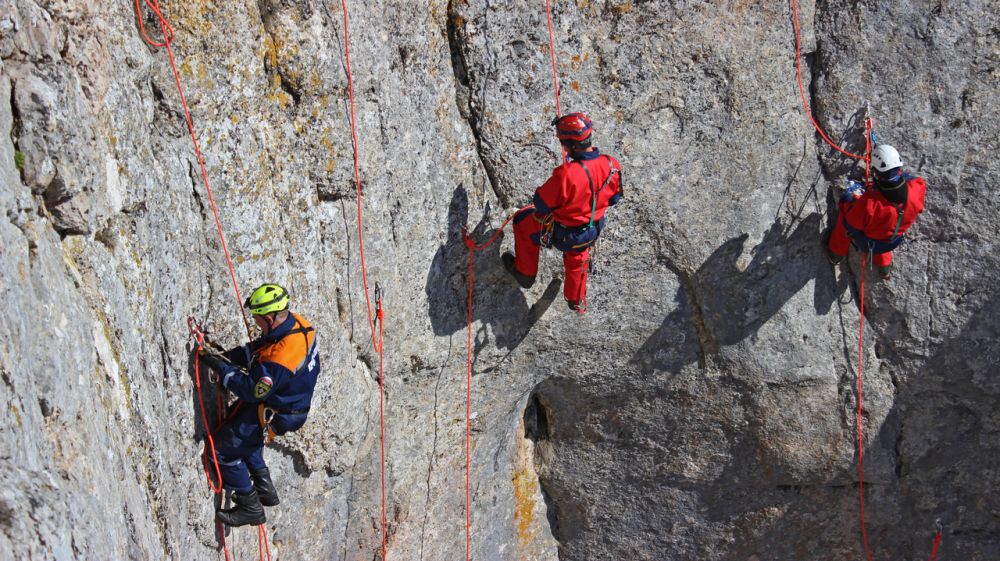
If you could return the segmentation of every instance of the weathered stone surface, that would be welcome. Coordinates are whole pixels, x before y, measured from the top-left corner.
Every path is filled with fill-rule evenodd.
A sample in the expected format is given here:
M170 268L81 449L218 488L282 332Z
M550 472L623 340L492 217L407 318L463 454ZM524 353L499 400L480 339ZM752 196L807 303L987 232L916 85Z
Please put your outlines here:
M476 254L473 323L472 548L474 560L564 559L839 559L864 555L859 535L855 414L860 259L834 271L825 261L819 239L835 213L833 186L861 167L826 147L802 114L795 70L791 9L786 3L581 0L552 2L563 111L585 110L595 121L598 145L626 166L626 200L611 213L590 281L590 312L578 317L562 305L558 255L546 254L537 285L524 293L505 275L498 258L509 238ZM184 319L195 314L227 345L245 338L166 51L144 44L130 3L0 0L0 269L0 286L9 313L0 325L0 409L0 557L16 559L221 559L200 456L204 438ZM849 150L861 150L865 102L870 102L880 140L894 144L929 186L926 211L898 256L892 282L865 281L865 485L869 536L876 558L926 559L936 518L944 525L941 558L981 560L1000 558L997 456L998 335L996 162L1000 15L991 3L804 1L800 5L805 83L816 116ZM555 113L544 2L390 1L350 6L350 33L369 281L385 288L386 480L390 558L461 559L465 548L465 335L468 259L460 228L482 240L542 182L559 157L549 124ZM278 559L377 559L381 540L378 375L359 267L356 199L340 2L260 0L253 2L166 2L162 9L176 32L172 47L242 290L264 281L282 282L319 331L324 372L308 424L266 451L283 503L268 512L268 532ZM227 538L238 560L257 556L255 531L238 528ZM159 38L158 21L145 11L146 31ZM214 389L204 390L214 420Z

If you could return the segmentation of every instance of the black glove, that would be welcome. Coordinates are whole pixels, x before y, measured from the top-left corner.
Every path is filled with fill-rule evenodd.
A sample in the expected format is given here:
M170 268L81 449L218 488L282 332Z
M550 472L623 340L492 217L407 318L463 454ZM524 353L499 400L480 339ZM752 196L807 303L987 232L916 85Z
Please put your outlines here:
M214 353L206 352L203 348L199 354L199 359L206 365L211 368L220 372L226 372L232 369L234 366L223 357Z

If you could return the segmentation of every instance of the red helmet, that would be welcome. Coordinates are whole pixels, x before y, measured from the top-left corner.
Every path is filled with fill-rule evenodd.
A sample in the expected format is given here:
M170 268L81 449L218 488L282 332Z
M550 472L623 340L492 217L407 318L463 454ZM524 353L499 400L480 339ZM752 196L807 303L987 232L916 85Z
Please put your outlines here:
M556 119L553 123L556 127L556 135L560 141L577 143L585 141L590 137L592 130L592 122L584 113L571 113Z

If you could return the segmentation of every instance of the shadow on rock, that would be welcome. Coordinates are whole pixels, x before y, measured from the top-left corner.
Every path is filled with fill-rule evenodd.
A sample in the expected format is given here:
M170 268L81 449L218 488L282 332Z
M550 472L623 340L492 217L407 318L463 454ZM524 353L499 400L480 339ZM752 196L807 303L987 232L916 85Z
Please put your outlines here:
M894 533L897 527L916 529L896 538L909 549L899 548L894 558L928 554L935 519L940 518L943 529L940 556L944 559L1000 559L1000 545L995 538L1000 532L1000 497L995 493L983 493L983 488L996 488L996 458L1000 456L1000 437L995 429L996 403L1000 396L1000 379L996 374L1000 369L1000 293L980 296L981 303L967 303L970 308L978 307L959 332L939 345L927 361L901 376L891 370L887 371L896 389L891 411L871 444L891 453L894 460L895 484L882 500L896 504L903 513L902 524L874 521L876 529ZM907 319L900 313L879 336L880 354L889 355L890 365L915 363L906 359L907 351L894 345L905 331L901 325L892 330L891 323L903 323Z
M486 327L491 327L497 348L512 350L518 346L551 303L551 284L540 301L530 307L524 293L503 268L500 262L502 236L487 248L474 254L475 284L473 298L473 320L479 320L483 325L475 335L475 351L486 345ZM433 333L438 336L448 336L466 327L468 292L468 251L461 231L468 221L468 199L464 187L461 183L454 191L449 207L446 242L437 250L428 273L425 289L429 304L429 311ZM481 243L496 231L489 228L491 216L489 206L484 216L470 232L471 237Z
M745 233L722 244L693 274L688 274L668 264L681 279L681 287L675 296L677 308L667 316L661 326L640 348L630 360L659 369L668 369L673 361L662 359L666 347L691 340L679 340L677 334L691 332L690 328L682 325L692 323L703 356L715 354L721 346L732 345L751 337L809 282L815 278L813 306L817 315L827 315L837 296L846 286L846 280L837 282L835 273L822 252L821 227L823 216L819 212L808 215L789 233L780 221L775 221L758 245L751 250L753 257L747 266L741 270L738 262L749 236Z

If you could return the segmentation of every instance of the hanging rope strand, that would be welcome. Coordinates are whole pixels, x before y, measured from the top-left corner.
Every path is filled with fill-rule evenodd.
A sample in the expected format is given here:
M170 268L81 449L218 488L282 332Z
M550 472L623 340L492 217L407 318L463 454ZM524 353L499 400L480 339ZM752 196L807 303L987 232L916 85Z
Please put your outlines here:
M865 259L862 257L860 280L860 312L858 346L858 362L856 386L856 426L858 453L858 464L860 523L864 550L868 561L872 561L872 553L869 545L865 514L864 479L863 459L864 455L863 404L864 307L865 291ZM817 132L829 146L846 156L865 163L865 187L871 187L871 156L873 145L873 121L870 114L870 109L866 108L865 127L865 154L860 155L844 150L830 139L816 120L810 110L802 78L800 26L797 5L797 0L791 0L795 45L795 58L798 87L804 111ZM941 529L937 528L929 561L936 559L941 537Z
M163 42L153 41L147 34L144 27L142 14L139 0L135 0L135 7L141 33L146 42L155 47L165 47L178 91L186 122L211 208L215 222L236 298L236 303L249 339L253 339L249 320L243 307L243 301L236 277L234 268L215 201L191 116L186 100L175 59L171 45L174 35L173 29L162 14L157 0L144 0L146 5L151 9L158 19L163 37Z
M348 82L350 117L353 153L353 165L356 188L358 235L359 251L367 314L373 349L378 354L379 370L380 450L381 496L381 545L382 561L387 560L386 476L385 433L385 415L384 408L385 396L384 379L383 326L384 312L382 307L379 287L376 282L376 315L373 316L371 299L367 277L367 271L363 238L363 221L362 202L363 196L360 175L358 140L356 125L354 93L350 53L348 8L346 0L341 0L343 16L345 65ZM379 324L376 337L375 321Z
M797 80L804 111L817 132L828 145L844 155L857 160L865 160L866 156L858 155L845 150L830 139L819 124L815 119L809 107L802 78L801 61L800 27L796 0L791 0L793 15L793 23L795 34L796 64Z
M144 26L142 10L139 0L135 0L134 5L140 33L146 42L152 46L166 48L170 64L178 91L186 122L199 166L236 297L236 301L248 338L252 338L249 320L245 312L231 256L226 241L218 211L210 185L206 168L182 85L171 45L174 37L174 31L162 12L157 0L144 0L147 7L155 14L160 26L163 41L155 41L148 34ZM203 465L209 485L213 492L220 496L223 492L221 472L215 450L213 431L209 426L201 388L199 356L205 343L203 331L189 317L189 327L196 340L195 354L193 361L200 411L207 438L203 458ZM259 560L263 561L265 550L267 561L271 560L266 530L262 524L257 527L259 545L263 544L263 548L259 553ZM231 561L225 538L225 530L222 523L217 523L218 532L226 561ZM216 429L223 424L223 403L221 390L218 391L219 422ZM209 450L216 477L213 481L208 463Z

